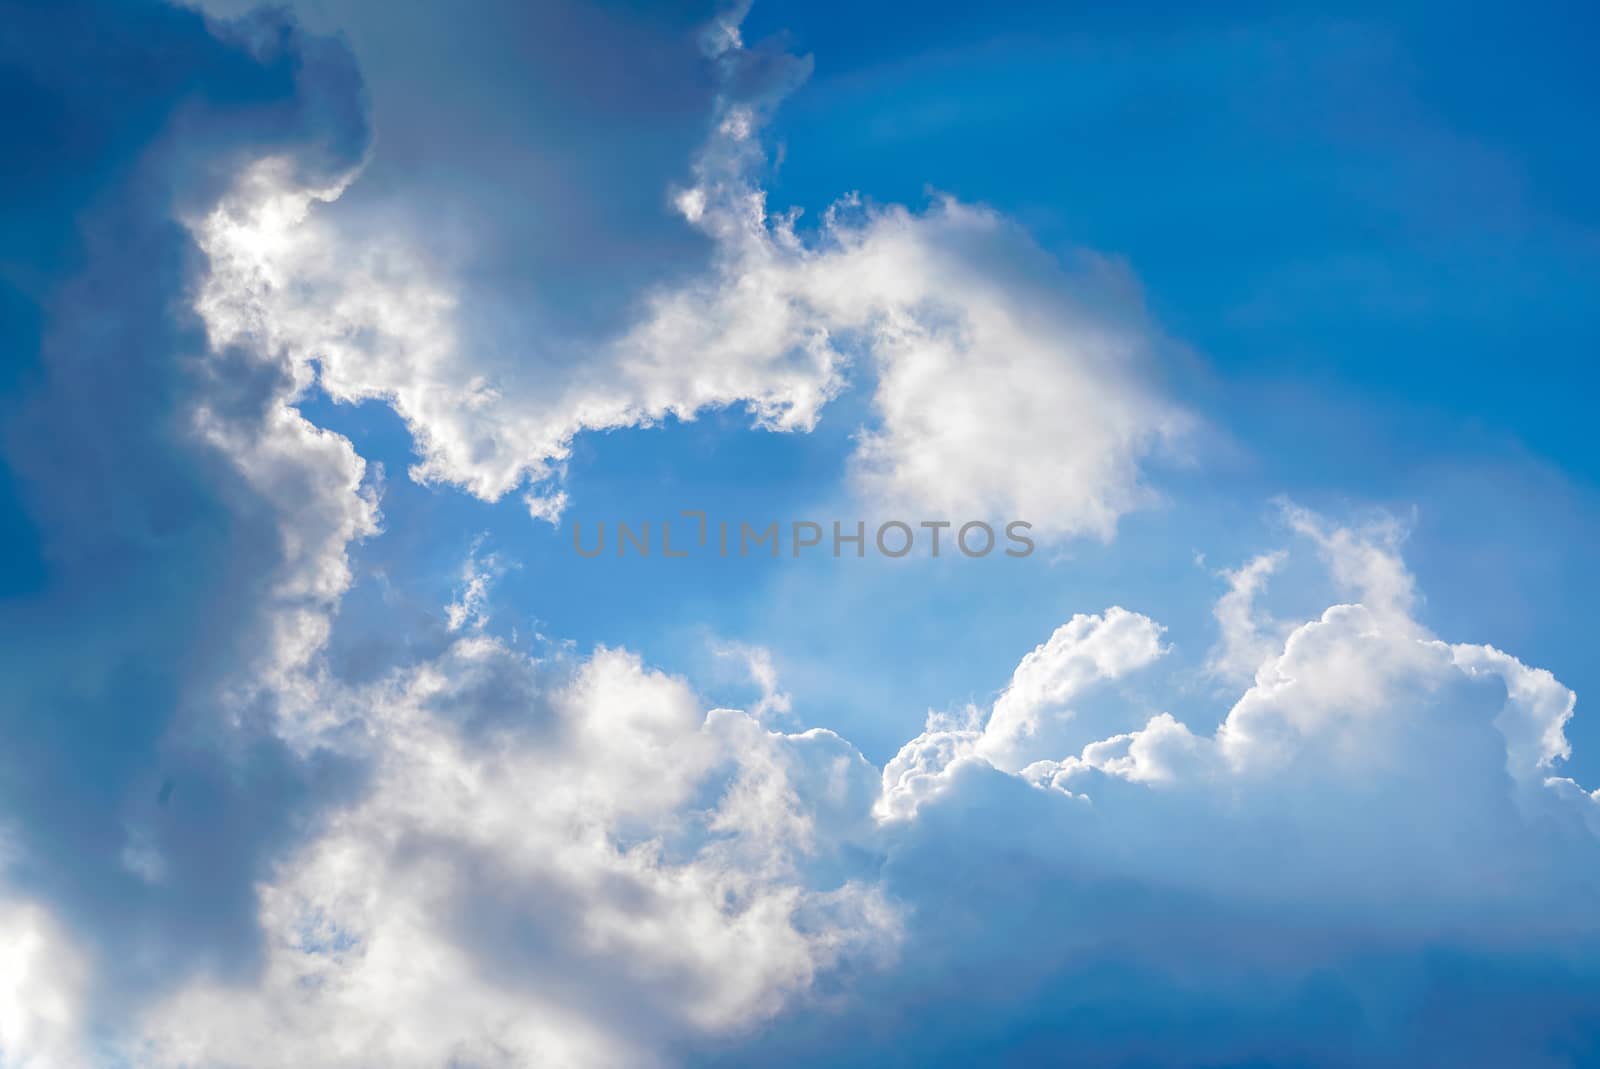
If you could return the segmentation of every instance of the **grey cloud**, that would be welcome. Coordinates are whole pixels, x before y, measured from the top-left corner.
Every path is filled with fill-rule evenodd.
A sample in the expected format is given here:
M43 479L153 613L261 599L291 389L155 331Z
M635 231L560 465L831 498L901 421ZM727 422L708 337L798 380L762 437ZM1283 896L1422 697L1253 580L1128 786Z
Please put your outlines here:
M355 784L339 761L297 759L243 708L243 731L225 730L228 679L271 642L266 608L290 571L278 507L241 480L233 462L194 433L196 405L208 405L219 423L256 434L287 384L283 374L233 353L202 361L206 339L186 304L201 263L179 218L216 200L243 162L263 152L283 154L305 180L323 180L358 160L366 139L359 77L348 52L333 42L307 37L280 15L256 15L218 39L195 13L154 5L62 3L6 7L0 69L22 103L5 152L29 165L4 179L0 278L38 330L6 320L4 346L25 368L5 394L3 456L14 494L5 504L38 539L36 568L0 606L0 733L0 823L11 846L5 879L16 891L48 900L93 949L106 1016L123 996L152 994L200 960L227 971L249 965L255 944L253 879L321 799ZM312 504L324 474L289 462L282 471Z

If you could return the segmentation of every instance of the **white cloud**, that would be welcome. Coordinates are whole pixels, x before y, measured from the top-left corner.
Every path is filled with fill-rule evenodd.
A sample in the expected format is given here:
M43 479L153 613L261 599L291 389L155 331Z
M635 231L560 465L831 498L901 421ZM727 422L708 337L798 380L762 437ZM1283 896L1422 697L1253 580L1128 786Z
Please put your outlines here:
M82 954L46 908L27 900L0 898L0 989L0 1063L11 1069L76 1069L90 1065L84 1040L89 1023L84 1012L90 972Z
M1270 576L1282 565L1287 555L1280 551L1259 555L1238 569L1222 571L1230 590L1217 601L1214 612L1222 638L1208 659L1208 670L1227 682L1244 682L1253 677L1258 667L1270 659L1281 646L1286 630L1280 623L1261 613L1255 603Z
M247 988L201 980L175 994L146 1021L145 1036L154 1064L345 1066L357 1060L427 1068L462 1060L487 1066L653 1064L662 1045L687 1034L728 1032L768 1017L840 961L893 949L898 920L874 887L838 869L838 843L869 827L876 775L852 748L827 732L774 735L740 712L703 709L683 681L647 670L629 653L602 650L545 691L533 680L544 668L488 638L460 639L445 662L405 673L348 700L364 723L376 777L369 792L296 852L260 890L267 958L261 980ZM498 687L481 687L466 662L493 663Z
M458 599L445 606L447 629L453 633L467 627L480 630L487 622L488 618L486 607L491 584L502 575L507 567L497 553L480 553L484 539L481 535L473 544L467 559L462 566Z
M1360 526L1331 528L1317 515L1292 503L1280 502L1285 517L1294 531L1309 538L1315 543L1328 566L1332 578L1343 593L1357 599L1371 611L1401 625L1407 621L1416 601L1415 584L1398 553L1408 531L1396 518L1384 514Z
M1079 614L1021 660L1009 685L996 701L981 737L976 741L976 751L997 767L1013 772L1035 759L1061 753L1059 739L1050 735L1051 722L1074 717L1072 704L1097 683L1117 679L1153 662L1164 653L1160 640L1163 628L1148 617L1115 606L1101 615Z
M885 769L879 814L903 818L920 814L928 803L957 808L974 761L1017 771L1023 780L1089 802L1101 816L1094 838L1072 831L1074 856L1096 870L1255 900L1394 911L1393 919L1363 914L1363 922L1382 928L1416 921L1410 907L1429 903L1441 910L1477 908L1530 917L1539 909L1559 909L1562 924L1580 924L1576 900L1563 897L1600 859L1593 839L1582 838L1571 857L1553 845L1573 819L1592 822L1592 798L1551 772L1569 752L1562 727L1573 713L1574 696L1551 676L1491 647L1442 643L1402 610L1414 599L1412 578L1397 553L1394 524L1337 527L1304 510L1293 510L1294 529L1323 551L1333 580L1376 601L1339 604L1292 628L1212 734L1198 734L1166 712L1142 726L1058 755L1000 746L1036 732L1041 710L1072 705L1087 684L1138 668L1160 655L1160 630L1151 620L1118 610L1076 619L1026 658L982 725L938 724L908 744ZM1218 614L1225 629L1238 623L1232 611Z
M760 697L750 710L752 716L764 723L776 718L788 717L792 711L793 705L791 696L780 688L777 670L770 650L762 646L738 642L717 642L712 645L712 652L720 657L735 659L742 663L751 682L759 688Z
M1575 712L1576 696L1547 670L1528 667L1514 657L1486 645L1459 644L1450 648L1456 666L1474 678L1497 677L1506 689L1506 703L1495 724L1507 741L1507 770L1521 786L1534 784L1559 762L1570 756L1570 747L1563 729Z
M646 321L624 344L658 372L688 352L716 354L717 366L747 368L758 354L811 353L813 390L789 389L809 423L837 386L842 367L860 355L876 381L873 404L879 421L864 434L853 465L858 486L876 505L934 516L1030 520L1047 536L1087 534L1109 539L1120 515L1152 499L1140 481L1140 461L1182 435L1193 421L1151 384L1152 354L1158 343L1125 279L1103 261L1071 275L1015 225L990 209L940 197L927 211L869 207L848 196L825 212L819 234L803 239L794 213L772 216L755 178L762 159L752 140L761 112L732 104L696 169L697 182L677 198L680 211L718 243L717 275L706 283L658 297Z
M1251 933L1298 916L1324 917L1348 939L1488 941L1536 922L1561 937L1594 934L1584 882L1594 877L1600 803L1558 774L1573 695L1549 675L1488 647L1444 644L1394 608L1411 580L1382 527L1342 528L1305 513L1295 528L1327 553L1331 576L1360 561L1383 608L1345 602L1294 628L1212 734L1198 734L1166 712L1138 727L1047 757L1048 730L1094 693L1110 704L1126 700L1109 687L1166 653L1158 623L1123 609L1075 617L1023 658L991 710L935 718L879 772L831 731L774 732L746 712L706 708L684 680L650 670L627 651L601 649L582 661L538 661L468 627L439 656L357 689L308 675L322 715L296 721L302 745L332 747L372 769L361 795L332 812L259 885L262 970L246 980L196 975L144 1012L130 1046L136 1065L341 1066L375 1058L390 1066L675 1064L671 1051L747 1041L765 1021L844 1009L813 1002L819 989L919 991L951 974L1006 965L1016 982L1101 957L1218 978L1252 966L1290 982L1338 959L1339 946L1307 938L1263 957ZM78 1043L73 985L28 984L27 1035ZM1167 944L1137 933L1142 913L1094 887L1226 903L1223 916L1172 907ZM1066 894L1075 905L1046 911L1019 951L984 888L997 879L1019 903ZM1228 940L1229 956L1194 962L1184 948L1195 938Z
M272 587L260 608L269 631L267 644L256 664L241 666L238 701L246 701L262 690L294 687L293 677L324 647L338 603L353 581L347 552L354 541L380 533L378 486L368 480L367 464L346 438L313 425L292 406L290 390L282 389L263 399L264 411L240 413L202 397L197 400L192 419L201 438L228 458L242 482L257 495L265 513L255 518L276 531L280 556Z
M804 62L766 57L759 90L723 101L712 135L674 204L713 244L713 267L699 277L642 295L634 322L610 338L531 337L517 353L489 339L493 301L475 299L444 265L427 261L407 240L404 220L374 223L336 210L347 181L315 190L294 184L284 161L263 160L211 214L191 224L213 267L197 305L215 344L248 343L291 364L303 389L317 366L322 387L337 400L382 399L407 421L421 458L410 473L418 480L450 482L491 501L525 484L531 515L554 521L566 501L559 485L575 434L689 418L709 408L745 405L758 426L780 431L810 431L853 367L874 379L875 424L865 429L853 465L857 487L877 507L956 519L1027 520L1045 537L1112 536L1119 516L1154 499L1139 475L1145 457L1175 444L1193 420L1153 385L1153 352L1160 343L1121 270L1089 257L1071 273L994 210L941 198L923 213L899 207L865 208L849 197L828 209L819 234L803 239L793 213L772 216L757 178L765 161L757 138L767 111L806 73ZM751 84L744 68L756 65L725 21L710 52L735 83Z

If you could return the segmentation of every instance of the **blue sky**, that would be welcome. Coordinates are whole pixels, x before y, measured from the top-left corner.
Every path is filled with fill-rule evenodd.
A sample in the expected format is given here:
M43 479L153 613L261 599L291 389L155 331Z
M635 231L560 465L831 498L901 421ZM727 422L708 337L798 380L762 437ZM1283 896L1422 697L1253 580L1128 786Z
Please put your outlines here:
M284 6L80 2L9 5L1 32L0 533L0 1067L820 1065L1589 1065L1597 1062L1600 729L1584 701L1594 690L1600 456L1587 433L1600 253L1592 15L1555 6L1006 5L485 3L466 9L310 0ZM790 552L790 523L1030 522L1030 556ZM786 533L780 556L579 556L573 528L668 522L684 545L689 509Z

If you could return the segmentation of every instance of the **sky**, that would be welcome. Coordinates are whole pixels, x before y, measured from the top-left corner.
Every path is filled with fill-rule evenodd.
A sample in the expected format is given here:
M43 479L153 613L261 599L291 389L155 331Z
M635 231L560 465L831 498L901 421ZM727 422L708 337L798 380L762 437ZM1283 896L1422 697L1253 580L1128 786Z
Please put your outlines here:
M400 1067L1600 1065L1600 718L1595 718L1600 456L1588 432L1600 280L1600 113L1588 11L1565 5L947 4L290 1L0 0L0 970L0 1069L223 1069Z

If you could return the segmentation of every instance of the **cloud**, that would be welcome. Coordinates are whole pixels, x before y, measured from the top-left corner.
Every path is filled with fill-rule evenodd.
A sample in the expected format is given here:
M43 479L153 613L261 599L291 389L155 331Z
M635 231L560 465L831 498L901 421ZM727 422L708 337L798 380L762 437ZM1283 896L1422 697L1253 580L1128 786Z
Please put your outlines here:
M0 901L0 945L7 949L0 966L0 1054L13 1069L72 1069L90 1064L82 1046L87 1023L84 1019L87 968L82 956L48 911L31 902Z
M367 150L351 57L273 14L225 27L176 10L102 11L104 36L71 33L83 10L30 10L27 39L62 42L62 55L5 57L32 93L89 132L97 179L40 214L52 255L6 230L5 262L60 266L24 296L41 321L36 372L9 398L5 458L47 552L36 591L0 607L5 838L0 883L0 1047L7 1064L260 1065L970 1064L1031 1058L1093 1064L1270 1061L1557 1063L1591 1051L1599 800L1561 773L1575 696L1550 674L1489 646L1447 643L1420 624L1399 523L1339 524L1288 505L1288 528L1319 557L1343 600L1298 623L1261 622L1253 607L1271 569L1247 563L1217 609L1224 663L1245 688L1207 732L1119 690L1163 659L1164 625L1126 608L1075 615L1021 660L991 706L935 719L879 770L833 731L773 731L760 714L781 711L769 660L748 661L763 696L751 712L706 707L690 684L619 648L538 658L480 629L482 558L436 648L371 681L343 680L326 655L356 541L379 533L378 477L346 439L309 424L294 407L316 372L335 396L388 398L414 427L422 478L455 481L486 497L556 477L573 433L741 403L772 428L805 429L858 366L875 376L875 413L855 469L869 494L909 506L1020 513L1057 533L1103 535L1144 499L1139 465L1186 422L1135 367L1155 341L1136 313L1110 319L1010 224L986 209L941 200L923 213L842 203L812 236L767 211L755 175L762 115L803 71L793 60L743 48L726 20L711 51L730 79L715 133L678 205L714 244L705 275L650 289L634 326L575 364L465 355L456 282L404 238L354 245L327 213ZM103 41L144 41L116 56L136 75L84 96L73 90ZM78 168L45 136L25 147L64 174ZM131 154L120 134L131 123L151 136Z
M1378 604L1341 603L1298 625L1262 662L1216 732L1197 733L1170 714L1007 775L979 754L1016 687L965 723L935 722L886 765L878 810L885 835L884 887L921 938L907 940L892 972L859 978L857 1010L799 1013L725 1059L802 1065L823 1057L845 1065L995 1062L1053 1057L1070 1048L1074 1064L1313 1063L1413 1064L1419 1050L1473 1064L1566 1064L1588 1048L1573 1014L1597 990L1596 929L1586 904L1600 875L1591 796L1557 775L1574 696L1551 676L1487 646L1445 644L1396 610L1395 591L1414 587L1387 522L1347 528L1297 510L1291 528L1322 553L1332 578L1359 576ZM1022 663L1052 662L1104 628L1110 615L1075 620L1070 642L1053 639ZM1481 1012L1525 1023L1481 1033L1469 1023ZM1539 991L1571 991L1576 1001L1547 1002Z
M684 1035L742 1029L771 1015L841 961L890 953L897 938L896 916L870 881L849 875L843 838L865 827L876 774L846 743L827 732L776 735L738 711L703 709L683 681L646 670L632 654L604 650L569 668L539 665L490 639L460 639L450 665L424 666L349 698L348 707L363 719L366 756L376 767L370 791L295 852L261 889L261 921L268 950L261 978L249 987L200 980L178 992L146 1018L144 1042L156 1064L343 1066L357 1059L399 1066L656 1064L667 1045ZM462 660L490 661L521 681L502 709L481 689L460 687ZM545 709L537 719L517 704L532 693Z
M488 621L487 604L491 585L511 566L502 561L498 553L480 553L486 536L480 536L473 543L467 559L461 569L459 598L445 607L447 629L453 633L466 627L481 629Z
M1087 534L1109 539L1120 515L1153 499L1140 482L1140 461L1177 441L1194 421L1181 407L1164 399L1153 378L1160 336L1145 320L1134 288L1114 266L1090 256L1070 272L1033 243L1022 229L990 209L941 196L924 212L866 205L852 194L828 208L815 235L800 232L798 211L773 214L758 180L765 161L757 138L773 107L803 72L793 64L734 46L718 54L732 84L759 65L765 93L725 96L713 136L695 164L695 180L675 200L684 217L716 241L715 275L695 286L655 296L649 317L623 341L635 363L660 368L687 353L717 353L722 372L793 353L806 375L787 384L788 405L776 425L809 426L853 364L872 377L875 424L866 428L852 465L859 490L875 505L936 516L1031 521L1048 537Z
M712 643L712 652L718 657L734 659L742 662L750 681L759 688L760 696L749 712L757 719L765 723L775 717L788 717L792 712L793 705L791 696L780 688L777 670L771 651L765 647L732 641Z
M692 165L693 180L673 196L678 213L711 243L709 270L640 290L621 331L522 339L523 353L484 340L493 300L467 291L457 273L427 256L407 225L381 226L339 207L356 174L319 188L291 182L278 161L263 160L220 206L192 226L213 267L198 304L214 345L248 344L289 361L302 388L313 378L336 400L382 399L406 419L420 457L412 478L456 484L489 501L524 486L532 515L552 521L565 501L560 485L574 437L584 432L691 418L708 409L743 406L760 428L809 432L856 373L872 381L874 422L863 430L853 465L857 487L876 507L936 516L1032 522L1044 537L1112 536L1119 516L1153 501L1140 467L1151 454L1175 451L1194 420L1155 384L1161 337L1144 316L1136 289L1119 267L1087 254L1070 270L1035 245L1022 229L990 209L940 197L926 211L865 206L851 196L828 208L816 233L801 233L798 212L772 214L760 183L766 164L759 135L772 110L809 72L809 61L736 43L734 13L705 45L724 85L709 138Z
M924 213L841 202L825 215L820 232L809 244L796 233L793 216L768 219L759 190L726 176L704 176L681 203L692 220L714 234L724 252L721 285L693 301L679 294L650 323L694 323L704 338L747 338L765 352L834 352L815 361L818 401L835 392L837 371L859 354L876 383L872 399L877 422L866 430L853 462L857 486L875 506L932 516L1030 521L1047 536L1088 534L1109 539L1121 514L1152 500L1140 481L1140 460L1180 434L1188 419L1143 380L1155 342L1149 328L1105 314L1096 296L1108 288L1104 279L1071 276L1034 246L1022 231L991 210L942 198ZM633 344L666 355L679 347L649 334ZM1126 309L1126 297L1108 305Z
M1222 637L1208 659L1208 669L1220 678L1232 682L1248 681L1259 666L1268 660L1283 638L1281 625L1276 621L1260 618L1255 603L1271 575L1281 567L1287 554L1280 551L1257 556L1239 568L1222 572L1231 589L1216 604L1214 614Z
M1450 1024L1476 996L1432 978L1382 995L1378 1014L1350 1016L1371 986L1427 968L1432 954L1478 969L1496 997L1519 999L1525 969L1560 977L1570 947L1595 945L1590 895L1600 872L1591 798L1557 775L1574 698L1551 676L1489 647L1443 643L1385 600L1382 610L1347 601L1293 627L1211 733L1198 733L1164 711L1132 729L1021 766L1050 744L1039 727L1105 684L1143 672L1163 654L1161 626L1127 609L1075 617L1024 658L990 709L934 721L879 772L831 731L773 732L746 712L705 708L684 680L653 671L624 650L539 662L483 634L461 634L441 657L323 698L346 719L323 725L327 745L353 748L375 769L367 789L285 859L261 888L264 972L249 986L198 978L141 1021L150 1064L270 1064L268 1037L287 1020L297 1064L347 1065L355 1050L394 1065L680 1063L867 1064L1015 1057L1070 1043L1083 1063L1328 1058L1405 1065L1408 1049L1459 1050ZM1351 528L1298 512L1291 530L1322 553L1331 577L1375 568L1383 595L1410 576L1382 525ZM1488 1059L1527 1061L1574 1018L1547 1006L1527 1034L1498 1036ZM1597 991L1600 977L1581 970L1562 982ZM1145 1021L1126 1035L1106 1021Z
M1113 680L1151 664L1162 655L1161 626L1145 616L1114 606L1102 616L1079 614L1021 660L1008 687L996 701L975 749L995 766L1012 772L1028 763L1031 758L1059 752L1059 740L1048 739L1048 720L1073 717L1071 704L1097 683Z
M29 205L27 226L0 228L1 273L26 314L4 319L4 344L28 370L8 384L0 448L10 480L3 505L24 516L41 549L34 584L0 604L0 670L8 681L0 712L0 801L10 845L0 869L0 900L30 904L8 922L51 946L65 942L59 963L80 962L71 990L81 1021L109 1021L201 961L220 973L247 968L256 949L252 884L260 869L337 777L323 762L299 762L271 728L280 683L323 643L332 611L349 580L348 543L377 529L372 474L346 441L309 425L288 403L293 386L281 369L236 350L211 350L185 302L200 263L177 219L217 201L241 166L261 153L279 158L296 183L323 184L358 160L366 139L356 70L338 43L307 37L279 14L257 15L215 36L194 13L163 7L63 3L10 13L0 61L23 106L51 120L18 127L6 150L57 180L48 196L9 195L6 202ZM45 950L37 996L54 991L56 952Z

